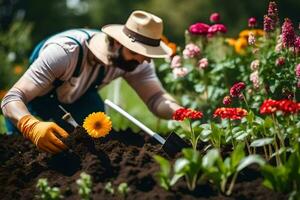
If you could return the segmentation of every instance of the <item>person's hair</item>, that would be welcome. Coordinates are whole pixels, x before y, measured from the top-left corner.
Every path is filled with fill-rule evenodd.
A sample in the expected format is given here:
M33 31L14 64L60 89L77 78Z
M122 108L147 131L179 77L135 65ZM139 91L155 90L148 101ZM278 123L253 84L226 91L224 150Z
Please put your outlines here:
M108 43L108 50L111 51L112 51L112 50L114 46L115 39L111 37L108 35L106 35L106 40Z

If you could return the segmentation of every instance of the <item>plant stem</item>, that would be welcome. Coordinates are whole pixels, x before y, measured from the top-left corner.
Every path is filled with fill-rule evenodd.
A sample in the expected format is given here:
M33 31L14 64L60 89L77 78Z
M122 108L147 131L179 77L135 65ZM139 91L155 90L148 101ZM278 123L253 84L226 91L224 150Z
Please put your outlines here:
M192 127L192 123L190 119L189 118L189 123L191 131L191 141L193 150L196 151L197 149L197 147L195 135L194 131Z
M246 105L248 111L250 111L250 108L245 96L244 93L241 93L243 97L243 99Z
M285 148L284 139L279 126L278 123L278 122L275 117L273 113L272 116L274 123L277 128L277 135L280 141L281 146L284 148ZM286 159L286 154L285 149L283 154L284 156L283 160L285 163Z
M269 160L267 152L266 146L263 146L265 157L266 160Z
M236 172L233 177L230 184L229 188L226 193L226 195L230 195L231 194L236 180L238 173Z
M249 155L251 155L252 151L251 153L251 148L247 139L246 137L246 141L245 141Z
M228 118L229 126L229 130L231 138L231 143L232 141L233 150L235 147L233 138L232 129L231 120L229 119Z

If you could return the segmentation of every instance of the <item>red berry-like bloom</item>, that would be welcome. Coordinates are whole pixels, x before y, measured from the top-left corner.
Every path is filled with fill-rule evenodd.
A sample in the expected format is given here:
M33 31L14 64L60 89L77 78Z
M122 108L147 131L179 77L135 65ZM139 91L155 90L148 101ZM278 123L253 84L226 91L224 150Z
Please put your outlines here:
M188 30L190 31L188 32L194 35L207 35L208 31L208 30L210 26L204 23L194 23L196 24L192 24L189 28Z
M278 21L279 23L278 11L277 4L273 1L269 3L268 10L268 16L272 19L273 23L274 28L276 25L277 27Z
M245 109L239 108L230 108L220 107L222 108L217 108L214 113L214 117L219 117L223 119L230 119L237 120L241 119L247 115L248 113Z
M263 114L270 114L275 113L278 109L278 102L276 100L268 99L264 101L260 108L260 113Z
M290 19L286 18L283 24L282 29L282 39L283 47L287 48L288 47L293 47L296 40L296 37L292 21Z
M230 95L233 97L238 97L242 91L243 90L244 90L246 86L244 82L240 82L235 84L231 87L230 91Z
M274 24L272 19L267 15L264 15L264 31L267 32L272 32L274 29L274 25L272 24Z
M248 19L248 27L253 28L256 26L257 22L256 18L252 17Z
M184 119L188 119L195 120L199 119L203 117L203 113L199 111L197 111L190 109L185 108L181 108L177 110L173 113L173 119L179 121L183 121Z
M300 49L300 36L297 36L295 40L294 45L295 47Z
M230 105L232 101L231 97L229 96L225 96L223 99L223 104L226 105Z
M212 13L210 16L210 21L213 23L218 23L220 20L220 14L218 13Z
M285 64L285 58L284 57L279 57L278 60L277 58L275 63L277 66L281 66Z

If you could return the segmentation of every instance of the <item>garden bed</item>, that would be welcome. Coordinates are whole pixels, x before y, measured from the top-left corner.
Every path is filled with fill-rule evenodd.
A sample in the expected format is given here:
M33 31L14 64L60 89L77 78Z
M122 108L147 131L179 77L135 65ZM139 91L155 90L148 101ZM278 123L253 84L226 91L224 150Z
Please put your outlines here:
M287 199L287 196L276 193L262 186L262 178L255 166L248 167L240 173L235 186L232 196L228 197L218 193L217 187L210 185L198 185L194 192L190 192L187 188L183 180L179 181L170 191L166 191L159 186L156 181L154 175L159 169L159 165L153 160L152 156L156 154L166 156L157 143L150 138L142 135L132 133L131 131L117 133L113 132L105 138L95 142L96 151L92 152L87 152L78 144L78 150L85 152L78 156L75 154L62 154L55 156L51 156L45 153L40 153L30 142L25 140L20 136L1 136L0 157L0 199L32 199L37 193L36 185L39 178L47 178L49 185L59 187L65 199L80 199L78 194L76 181L80 176L80 172L85 172L92 177L93 184L92 195L93 199L121 199L117 194L111 195L104 190L105 185L110 181L113 186L125 182L129 185L130 190L126 199L224 199L266 199L278 200Z

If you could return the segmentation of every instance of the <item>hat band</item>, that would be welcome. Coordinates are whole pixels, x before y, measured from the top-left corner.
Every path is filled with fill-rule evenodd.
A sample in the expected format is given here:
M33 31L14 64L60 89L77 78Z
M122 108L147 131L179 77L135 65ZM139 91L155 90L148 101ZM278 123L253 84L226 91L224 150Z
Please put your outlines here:
M160 45L160 39L154 39L147 37L144 36L129 29L125 26L124 25L123 31L128 37L132 39L132 43L133 42L137 41L142 43L148 45L156 47Z

